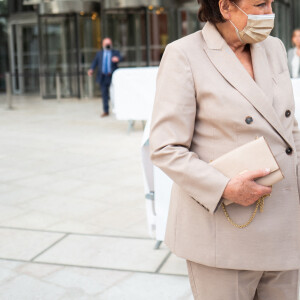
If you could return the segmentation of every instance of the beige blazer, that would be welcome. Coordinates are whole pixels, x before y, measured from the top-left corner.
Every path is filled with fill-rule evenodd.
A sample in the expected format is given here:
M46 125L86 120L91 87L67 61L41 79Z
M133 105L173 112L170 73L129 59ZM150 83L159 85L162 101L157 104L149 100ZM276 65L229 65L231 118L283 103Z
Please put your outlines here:
M300 133L294 115L294 102L285 49L280 39L270 37L258 44L250 45L255 77L255 82L250 76L212 23L207 23L203 29L168 45L161 62L157 79L157 87L150 134L150 152L153 163L164 171L173 181L165 240L166 245L178 256L205 265L223 268L254 270L284 270L300 268L300 210L299 195L300 181L297 169L300 159ZM265 136L286 178L273 186L272 196L266 199L264 213L258 213L252 224L244 229L235 228L227 220L219 203L229 179L207 163L232 150L260 136ZM229 215L238 223L246 222L253 211L255 204L249 207L232 204L228 206ZM286 152L287 148L293 149L291 155Z

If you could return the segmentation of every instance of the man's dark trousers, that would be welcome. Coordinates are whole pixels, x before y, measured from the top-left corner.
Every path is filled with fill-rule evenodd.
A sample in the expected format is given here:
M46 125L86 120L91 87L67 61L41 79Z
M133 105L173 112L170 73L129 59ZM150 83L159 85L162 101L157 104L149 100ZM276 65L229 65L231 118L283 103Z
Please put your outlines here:
M101 93L102 91L103 105L103 110L105 113L109 113L109 98L110 100L109 89L111 84L112 76L111 74L102 74L100 83Z

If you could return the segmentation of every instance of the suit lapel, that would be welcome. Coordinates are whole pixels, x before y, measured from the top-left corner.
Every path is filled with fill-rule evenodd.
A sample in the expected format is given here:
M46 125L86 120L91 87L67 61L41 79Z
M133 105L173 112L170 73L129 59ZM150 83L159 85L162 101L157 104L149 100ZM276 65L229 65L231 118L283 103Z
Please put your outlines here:
M228 45L213 24L207 23L203 30L203 36L206 42L204 49L209 58L216 68L229 83L245 97L289 145L291 145L291 142L286 133L272 105L273 94L272 93L272 74L270 70L264 48L260 45L251 45L251 52L256 82L254 81Z
M265 94L269 101L269 103L273 105L273 75L270 68L267 56L265 50L266 49L259 44L254 44L250 46L251 52L251 54L254 73L255 81L258 86L263 92Z

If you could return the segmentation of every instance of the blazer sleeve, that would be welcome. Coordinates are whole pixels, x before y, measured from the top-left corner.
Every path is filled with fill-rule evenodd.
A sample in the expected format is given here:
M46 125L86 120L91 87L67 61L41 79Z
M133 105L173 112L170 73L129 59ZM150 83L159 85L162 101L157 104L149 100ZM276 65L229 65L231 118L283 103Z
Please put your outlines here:
M123 57L119 51L116 51L115 54L119 59L119 62L122 62L123 61Z
M181 49L177 45L169 44L166 48L159 69L157 77L155 98L151 123L149 143L150 147L150 157L154 165L158 167L164 172L189 195L207 209L213 215L219 207L224 190L227 184L230 179L225 176L207 163L199 159L197 154L189 150L192 142L194 130L197 105L196 104L196 94L191 69L187 58Z

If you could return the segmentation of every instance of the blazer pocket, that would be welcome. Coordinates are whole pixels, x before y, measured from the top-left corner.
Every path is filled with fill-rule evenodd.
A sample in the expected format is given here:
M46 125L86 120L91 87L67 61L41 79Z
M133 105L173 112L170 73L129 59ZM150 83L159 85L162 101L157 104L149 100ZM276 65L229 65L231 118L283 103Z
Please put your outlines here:
M278 114L281 116L288 110L292 111L293 115L295 110L294 105L294 99L293 90L291 82L290 75L288 70L284 70L284 71L280 73L275 75L275 77L273 77L274 81L273 88L273 105ZM286 120L291 122L292 117Z

